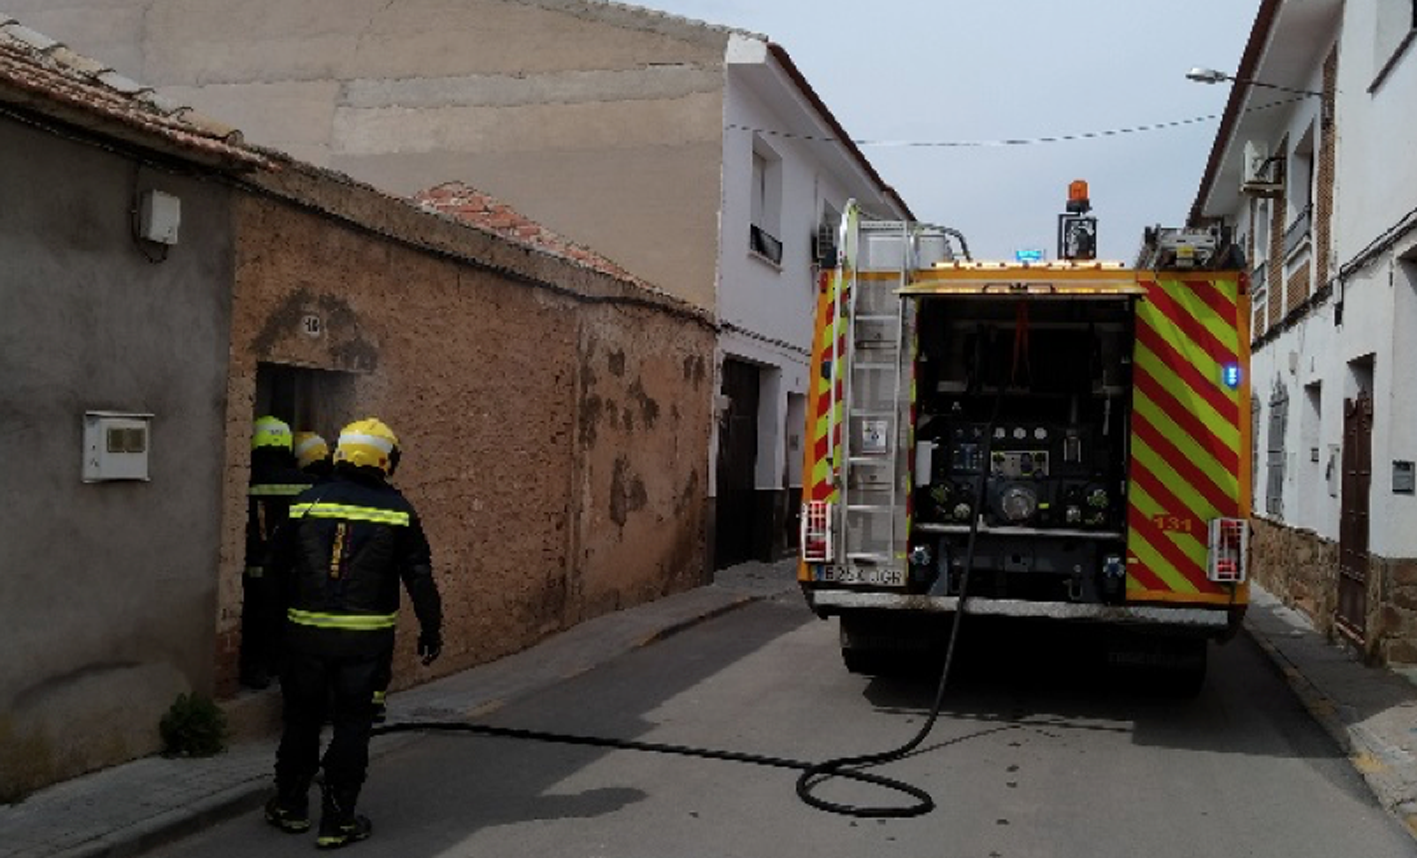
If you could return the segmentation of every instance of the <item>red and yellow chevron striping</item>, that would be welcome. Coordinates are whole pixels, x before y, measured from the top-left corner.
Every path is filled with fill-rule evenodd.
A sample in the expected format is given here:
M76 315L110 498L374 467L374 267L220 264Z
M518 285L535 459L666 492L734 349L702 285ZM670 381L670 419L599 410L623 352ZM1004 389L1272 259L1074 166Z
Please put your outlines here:
M1241 378L1248 376L1248 298L1235 274L1195 275L1181 279L1141 280L1147 294L1137 305L1134 354L1128 499L1127 601L1204 602L1245 602L1245 594L1207 580L1208 522L1218 517L1243 518L1249 514L1249 399L1225 380L1229 370L1238 369Z
M839 302L844 298L840 272L824 271L819 275L819 291L816 328L818 339L814 346L810 371L812 381L810 411L812 420L811 435L806 446L805 472L808 476L809 492L804 500L833 502L838 500L834 470L837 450L840 446L843 420L843 378L831 365L833 353L832 340L836 340L835 354L838 360L846 353L846 325L840 321Z

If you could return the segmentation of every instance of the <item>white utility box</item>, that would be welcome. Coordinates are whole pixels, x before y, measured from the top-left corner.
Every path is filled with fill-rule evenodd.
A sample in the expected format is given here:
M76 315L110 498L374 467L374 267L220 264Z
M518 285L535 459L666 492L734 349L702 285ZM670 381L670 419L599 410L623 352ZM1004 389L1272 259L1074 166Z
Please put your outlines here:
M149 480L149 455L152 414L90 411L84 414L82 480L89 483L116 480Z
M181 200L176 196L155 190L148 190L141 195L139 231L142 239L170 246L177 244L181 220Z

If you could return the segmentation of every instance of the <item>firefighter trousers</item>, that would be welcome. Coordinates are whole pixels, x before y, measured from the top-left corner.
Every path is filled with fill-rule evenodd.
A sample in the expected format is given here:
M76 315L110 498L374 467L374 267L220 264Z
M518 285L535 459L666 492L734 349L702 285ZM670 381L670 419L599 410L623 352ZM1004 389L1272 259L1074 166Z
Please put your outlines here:
M267 678L279 672L279 646L284 616L279 604L278 593L274 582L264 575L261 567L248 567L243 577L243 602L241 620L240 676L242 683L262 688Z
M304 795L319 768L324 767L326 785L335 792L357 795L366 775L369 755L368 750L374 714L373 695L383 659L382 655L367 655L334 657L287 651L281 681L284 709L284 731L277 751L276 768L277 789L284 795ZM322 759L320 753L320 731L327 718L333 726L332 738Z

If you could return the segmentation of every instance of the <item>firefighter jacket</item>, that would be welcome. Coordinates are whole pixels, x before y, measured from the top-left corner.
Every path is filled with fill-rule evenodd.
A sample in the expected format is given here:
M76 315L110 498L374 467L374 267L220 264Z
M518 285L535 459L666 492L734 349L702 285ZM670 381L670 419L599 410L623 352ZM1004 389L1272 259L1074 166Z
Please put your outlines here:
M375 470L340 468L331 479L304 491L291 505L289 522L276 532L268 562L269 572L279 583L284 598L286 618L285 641L289 650L325 657L359 657L380 655L392 648L400 597L400 582L408 591L424 638L441 638L441 600L432 574L430 548L413 506Z
M246 532L246 574L251 577L262 577L263 563L269 548L269 542L276 531L287 519L291 501L315 482L314 478L295 467L293 459L287 451L271 449L258 449L252 453L252 473L248 493L248 518Z

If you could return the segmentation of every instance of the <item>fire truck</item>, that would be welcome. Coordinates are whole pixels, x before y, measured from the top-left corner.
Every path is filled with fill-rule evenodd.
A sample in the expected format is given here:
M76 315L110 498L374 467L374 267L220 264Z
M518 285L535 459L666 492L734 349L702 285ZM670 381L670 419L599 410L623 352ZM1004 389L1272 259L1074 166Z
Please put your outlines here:
M1091 259L1095 225L1075 215L1086 210L1085 188L1059 222L1059 259L998 262L972 261L959 231L918 222L867 220L853 202L845 207L840 226L818 239L828 250L821 274L811 369L798 578L809 605L820 617L839 617L842 654L848 670L872 674L919 659L959 613L1104 625L1132 643L1113 652L1113 660L1164 667L1174 688L1193 694L1203 683L1208 641L1233 635L1248 601L1250 478L1249 297L1237 250L1218 229L1148 229L1137 262L1130 267Z

